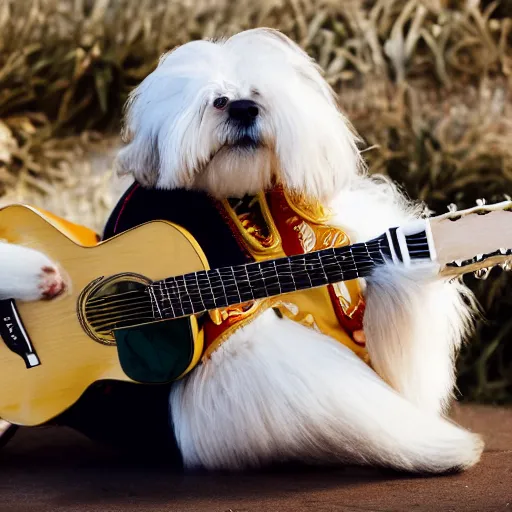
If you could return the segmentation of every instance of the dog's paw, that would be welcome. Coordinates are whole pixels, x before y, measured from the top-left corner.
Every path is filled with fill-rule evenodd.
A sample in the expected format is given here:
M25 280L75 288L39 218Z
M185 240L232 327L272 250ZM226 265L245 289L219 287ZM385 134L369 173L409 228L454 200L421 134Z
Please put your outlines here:
M0 299L11 299L27 301L32 301L46 299L51 299L63 293L66 287L61 273L53 261L40 251L14 244L0 243Z
M40 290L41 298L47 300L52 299L62 294L65 289L65 283L58 269L54 266L49 266L45 265L41 270L39 277L38 289Z

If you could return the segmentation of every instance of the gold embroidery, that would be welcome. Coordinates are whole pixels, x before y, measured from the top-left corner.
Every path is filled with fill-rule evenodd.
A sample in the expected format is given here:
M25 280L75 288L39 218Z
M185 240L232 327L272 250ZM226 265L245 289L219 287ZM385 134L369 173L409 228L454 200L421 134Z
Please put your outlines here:
M355 287L353 282L344 282L340 283L336 283L332 285L333 290L338 300L343 311L348 317L352 318L357 309L359 305L360 290L359 286Z
M298 234L301 244L306 252L309 252L313 251L317 243L317 238L315 232L311 226L305 222L301 222L301 223L293 228Z
M251 198L245 198L238 200L224 200L222 203L229 216L236 226L244 241L249 247L250 251L257 261L280 255L281 238L273 220L270 211L266 202L264 193L261 193Z
M214 320L209 324L205 324L204 328L205 336L208 338L206 343L207 347L201 359L208 359L215 350L233 333L238 329L246 325L260 314L272 306L272 299L256 301L245 308L238 306L229 307L222 310L215 310L215 315L216 319L221 318L221 323L216 324Z
M303 195L292 192L288 192L283 189L283 193L289 205L301 218L317 224L325 224L332 216L332 212L318 201L313 201L309 200Z
M339 229L324 224L332 214L319 203L305 201L304 197L288 194L279 188L267 193L240 200L223 201L223 206L236 227L247 249L257 261L333 247L341 247L350 243L349 237ZM362 359L368 363L368 355L364 343L356 342L349 333L362 329L362 313L365 308L358 279L339 284L289 293L283 296L210 312L210 322L204 327L208 347L203 357L208 357L237 329L246 325L269 307L273 307L280 317L285 317L331 337L353 350Z

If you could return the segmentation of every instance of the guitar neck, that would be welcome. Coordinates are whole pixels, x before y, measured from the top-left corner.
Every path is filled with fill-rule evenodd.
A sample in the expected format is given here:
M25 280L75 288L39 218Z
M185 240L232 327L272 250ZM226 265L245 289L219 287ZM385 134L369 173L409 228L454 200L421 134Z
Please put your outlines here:
M251 301L368 276L379 265L383 265L386 261L407 263L414 259L432 259L425 229L407 236L395 228L371 241L338 248L331 248L310 253L236 266L197 272L169 278L155 282L148 287L154 318L175 318Z

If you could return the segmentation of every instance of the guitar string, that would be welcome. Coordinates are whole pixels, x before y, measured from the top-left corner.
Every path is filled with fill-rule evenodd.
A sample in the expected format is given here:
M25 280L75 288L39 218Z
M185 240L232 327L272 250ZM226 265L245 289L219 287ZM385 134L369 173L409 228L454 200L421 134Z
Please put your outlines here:
M347 249L351 252L351 260L348 264L355 267L342 269L340 259L344 260L347 258L342 254L337 254L333 247L332 254L321 252L311 253L300 256L294 260L287 258L282 261L270 260L274 268L264 268L264 264L269 262L262 262L256 267L259 271L260 277L267 296L268 294L268 287L275 286L276 283L267 284L266 280L271 279L277 279L278 290L271 292L271 295L282 294L280 276L292 278L292 286L290 290L285 289L284 294L297 288L295 277L297 277L300 281L301 273L306 276L312 285L310 274L320 270L324 273L325 281L318 284L318 286L330 283L325 272L325 267L336 265L339 267L340 280L345 280L343 274L355 271L358 276L361 265L368 263L375 264L375 259L371 257L371 254L379 254L379 261L388 256L383 253L381 243L377 240L377 244L360 244L357 246L351 246ZM199 286L199 272L195 272L187 275L172 279L174 285L172 291L176 290L180 296L174 298L179 302L179 307L184 314L189 314L188 308L185 307L184 300L188 300L188 306L192 315L195 311L194 298L188 289L187 284L187 277L195 277L197 291L193 293L198 297L201 302L200 309L204 310L208 309L205 304L203 299L202 292L204 288ZM236 278L233 266L221 269L217 269L217 274L222 287L225 300L229 305L228 295L226 291L226 287L234 286L237 292L238 298L238 303L244 302L238 286L242 288L247 283L249 286L245 293L249 293L247 300L254 300L254 295L258 293L257 287L252 286L250 282L246 279ZM139 300L135 300L135 308L127 308L126 306L130 305L130 299L124 299L122 300L109 300L111 304L116 304L123 303L112 308L115 312L116 308L122 307L123 317L127 318L128 314L138 310L140 315L147 305L141 306ZM171 299L169 292L168 280L159 281L160 288L164 285L170 306L173 310L173 316L177 316L174 312L174 305ZM365 261L358 255L359 263L355 258L352 249L364 249L369 259ZM216 307L215 294L215 288L210 281L210 276L206 272L206 276L209 282L209 287L214 303L213 307ZM315 266L314 261L307 262L306 259L311 254L316 254L318 266ZM292 272L292 266L298 263L303 263L303 269ZM103 307L105 302L109 302L105 297L95 299L94 303L103 302ZM277 267L285 266L287 263L291 271L289 273L283 268L279 273ZM222 276L221 272L231 271L233 285L229 281L231 276L227 275ZM121 294L116 294L117 298L121 295L126 295L136 291L132 291ZM422 242L424 249L419 252L425 253L428 248ZM271 271L270 276L264 276L263 271ZM109 308L102 307L98 304L95 308L104 310ZM376 250L368 250L373 245L378 245ZM248 275L248 264L244 269L247 277ZM95 309L94 306L88 310L91 314ZM96 319L101 318L99 314L93 315ZM180 285L178 279L183 280L183 285ZM181 286L185 287L185 293L182 292ZM150 307L153 314L153 303ZM101 317L109 315L108 313L101 315ZM344 262L346 267L348 262ZM309 269L306 267L309 263ZM333 257L333 261L329 260Z
M327 267L337 265L340 270L340 274L353 271L357 271L357 267L369 263L374 263L375 259L361 260L357 263L348 262L354 268L348 268L342 269L338 258L336 256L333 261L325 259L331 257L325 254L323 263L313 262L305 263L309 266L304 269L287 272L286 267L290 268L300 262L288 259L277 264L279 267L283 266L283 269L276 273L276 264L271 268L262 268L263 272L270 272L270 276L266 276L259 272L257 274L261 277L262 281L274 277L295 277L300 279L302 274L308 277L310 273ZM138 302L142 291L138 290L101 297L101 305L96 305L99 299L88 301L88 306L92 303L91 310L104 310L106 305L113 305L120 304L123 308L127 305L131 305ZM210 276L199 277L200 273L205 273L208 271L202 271L186 274L185 277L189 277L196 281L196 286L199 290L204 287L197 287L198 279L208 279L209 283L208 289L214 289L222 287L224 293L225 286L248 283L248 278L233 278L232 266L219 269L221 271L227 270L231 275L226 275L222 276L218 273L220 278L221 286L215 286L211 285ZM194 294L200 295L200 291L190 292L186 286L186 282L182 285L174 278L169 278L161 282L173 280L174 288L178 290L182 296L190 296ZM139 296L132 299L111 300L128 293L137 293ZM250 264L242 266L247 275L247 269ZM183 276L177 276L183 281ZM166 294L169 290L169 287L167 287ZM251 289L256 288L251 285ZM268 260L272 262L275 260Z
M147 307L148 303L147 299L142 303L137 297L128 302L124 301L121 305L118 301L113 301L114 305L102 308L97 306L86 309L95 320L106 316L111 316L117 312L127 313ZM236 280L225 275L220 286L210 286L212 293L212 299L219 293L215 293L222 288L224 299L228 300L229 293L226 290L231 286L240 286L237 291L238 299L238 303L242 303L248 300L254 300L253 291L258 292L258 287L250 286L251 294L247 299L243 299L242 295L248 291L243 291L246 280ZM194 294L201 303L202 309L206 309L200 289L192 295L187 287L176 281L173 291L177 290L180 296L174 296L173 298L180 303L180 309L183 311L188 309L195 310L194 300ZM275 279L279 277L274 271L269 276L262 274L262 281L268 290L271 286L281 286L280 282L267 284L268 279ZM301 275L299 271L288 275L297 282L301 281ZM163 298L167 298L167 302L173 305L169 291L171 287L165 286L166 294ZM290 289L283 283L285 290L276 290L277 294L283 291L287 293L296 289L296 285ZM204 279L196 274L196 281ZM188 303L184 308L183 296ZM314 271L322 267L315 267L310 270ZM346 272L355 271L355 268L346 270Z
M341 267L341 263L339 260L339 254L337 254L333 248L333 254L325 253L320 256L320 251L316 253L318 256L317 258L318 266L311 262L309 262L309 270L305 265L307 265L306 258L309 254L299 255L304 257L294 261L287 257L284 261L279 262L275 260L269 260L273 265L275 269L262 268L260 264L258 270L260 271L261 279L266 290L271 286L275 286L275 283L271 283L267 285L266 280L273 278L277 278L277 285L279 289L274 293L270 293L273 295L290 292L297 288L296 281L290 290L281 290L281 283L279 280L280 275L285 277L289 276L292 277L292 283L297 277L300 281L301 271L291 272L290 270L289 274L285 271L278 272L277 266L288 265L290 269L293 264L300 263L304 263L304 268L306 271L302 270L302 273L310 280L310 273L320 270L325 273L325 266L332 266L333 262L329 258L333 257L334 264L339 267L340 278L343 280L343 273L349 273L354 271L358 272L357 266L368 263L374 264L375 260L371 258L365 261L359 261L358 263L354 257L350 258L353 260L348 262L353 268L342 270ZM238 285L250 284L248 291L252 292L248 300L253 300L254 292L259 291L246 280L238 278L234 275L233 267L226 267L217 271L226 300L229 298L226 292L226 286L234 286L238 294L238 300L241 303L246 301L241 301L242 297L239 290ZM194 304L191 295L188 290L186 281L187 277L195 276L196 286L199 282L198 272L192 273L177 277L183 281L183 286L174 278L175 287L179 293L182 286L185 288L186 295L186 299L188 299L191 315L195 312ZM136 300L139 319L144 318L154 318L152 304L148 309L147 305L147 301L145 306L140 306L140 301ZM364 249L369 257L372 254L378 254L380 261L384 255L379 244L377 250L368 251L369 244L364 244L356 249ZM130 313L135 312L134 308L126 308L127 304L126 303L117 307L122 307L123 318L131 317ZM180 297L174 297L180 302L179 307L184 314L188 314L188 312L184 306L182 297L184 293L180 293ZM195 293L202 302L201 307L204 311L209 308L206 308L202 297L201 288ZM228 282L231 276L221 276L220 271L227 271L231 270L233 285ZM113 323L111 317L111 323L101 324L102 328L104 328L115 323L119 319L115 318ZM211 282L209 288L212 292L212 298L215 299L215 288L220 288L218 287L211 286ZM151 316L147 317L140 316L142 311L149 312L151 309ZM274 270L270 276L263 275L262 271L268 270ZM167 284L164 279L164 284L168 297L170 297ZM328 284L329 280L325 274L327 281L326 283L319 283L319 286ZM92 314L92 316L97 320L100 316ZM173 303L170 299L169 302L170 306L173 307ZM244 269L247 274L247 264ZM130 291L123 294L131 293L136 291ZM210 275L206 274L206 276L209 280ZM122 294L115 294L118 296ZM103 296L101 299L105 299ZM346 266L347 262L344 263Z
M128 322L127 326L121 324L132 319L136 319L137 323L147 321L154 321L155 319L152 313L147 315L136 315L135 317L132 315L123 315L122 320L113 321L108 323L100 324L90 322L90 326L95 330L99 332L109 332L114 329L122 327L129 327L135 325L137 325L132 322Z
M129 309L121 308L114 310L115 313L122 312L135 312L139 310L143 310L147 308L149 303L150 306L150 300L147 304L139 302L138 304L131 307ZM94 319L99 319L103 318L108 317L114 313L107 310L106 311L92 312ZM88 313L92 313L89 310Z
M105 296L101 296L92 298L87 302L90 303L97 303L112 297L118 297L127 295L135 293L140 293L140 290L129 290L129 291L117 293L115 294Z
M123 307L121 311L117 312L110 312L106 314L103 323L98 323L99 315L95 314L90 315L90 320L93 327L101 330L106 329L110 330L119 326L119 322L126 322L127 319L133 318L138 322L144 320L156 320L152 303L141 306L140 301L136 308L128 308ZM175 297L176 302L169 301L170 307L162 307L160 311L165 312L172 309L172 317L177 318L177 317L186 316L210 309L216 309L215 303L208 307L203 301L199 308L196 307L192 299L187 296L188 304L184 302L182 296ZM290 289L280 289L270 290L271 286L280 286L280 283L273 283L267 286L267 294L272 296L295 291L296 285ZM254 292L258 290L253 288L246 291L251 294L240 303L257 300ZM329 283L321 282L314 286L322 286ZM162 314L160 318L167 317ZM246 292L242 291L242 294Z
M362 260L359 256L359 263L353 258L348 263L354 268L348 268L347 262L344 262L346 266L344 271L341 266L338 255L334 254L324 254L322 258L318 263L318 266L311 262L306 262L304 257L301 261L294 261L288 258L281 262L274 263L270 260L274 265L274 269L270 268L262 268L261 263L258 267L260 277L264 287L267 286L266 280L274 278L278 280L278 285L280 285L279 276L286 277L292 276L300 280L304 275L310 280L310 273L320 270L324 271L324 267L335 265L339 267L340 279L344 279L343 274L360 270L357 268L367 263L375 263L375 259ZM192 293L187 288L187 277L194 279L197 287L199 280L198 274L206 271L200 271L177 277L183 281L183 285L175 278L171 278L162 281L166 289L166 293L169 297L169 290L176 291L187 300L192 308L194 307L193 300L195 294L202 301L202 295L201 291L204 287L200 287ZM238 293L238 285L242 286L247 283L250 289L258 291L257 287L251 285L246 279L234 277L233 267L227 267L219 270L231 272L231 276L227 275L222 276L218 271L217 273L223 290L223 294L227 300L226 286L234 286ZM136 297L133 304L131 300L125 299L121 301L111 300L117 298L120 294L115 294L101 298L102 305L97 305L95 309L105 309L106 303L111 305L122 302L121 306L125 311L127 306L140 302ZM303 263L305 267L294 272L287 272L285 268L281 269L281 267L297 265L297 263ZM382 253L381 249L369 251L365 248L367 255L376 254L382 259ZM206 274L209 284L206 288L214 291L219 286L212 286L210 280L210 276ZM267 272L271 271L269 276L264 275L263 272ZM168 287L170 279L172 282L172 288ZM246 265L244 269L247 275L248 266ZM280 268L280 272L276 272L278 265ZM90 310L94 310L95 308L91 306ZM328 259L331 257L335 258L332 260ZM310 265L308 269L305 265ZM214 293L211 298L215 298ZM185 287L185 293L182 292ZM182 297L174 297L178 299Z
M117 301L111 300L127 295L135 293L141 294L139 290L132 290L129 291L102 297L94 298L88 301L88 305L93 306L97 304L98 309L106 304L103 303L115 304ZM326 261L320 265L319 269L332 264L341 265L339 259L341 255L343 259L343 255L333 254L334 255L325 254L320 258L323 260L330 257L334 257L334 262ZM309 265L309 269L305 266L302 272L314 272L318 269L315 266L313 261L307 262L305 261L306 257L312 254L320 254L320 251L315 253L310 253L303 255L299 255L305 257L302 261L305 265ZM219 279L224 286L230 278L229 276L222 277L218 271L230 271L234 276L233 267L225 267L220 269L216 269L220 279ZM269 278L264 276L261 272L270 269L262 268L262 264L268 263L264 261L255 264L253 263L242 266L245 267L245 272L250 265L258 265L258 269L265 286L264 280ZM281 262L277 262L277 260L268 260L268 262L273 263L275 268L276 265L283 266L287 264L290 266L299 261L294 262L291 258L287 258ZM359 248L365 248L368 255L375 254L383 255L380 243L376 251L368 251L367 248L369 244L361 244ZM348 272L352 270L357 270L356 265L359 265L370 262L375 262L371 257L369 261L360 261L358 264L352 256L354 269L347 269L344 271L340 269L340 273L344 272ZM184 276L186 277L195 276L197 282L197 274L204 271L193 272ZM232 279L235 285L239 283L243 284L244 280L242 279ZM161 281L165 283L170 280L175 280L178 278L169 278ZM283 269L280 275L287 276L287 272ZM185 289L186 287L186 283L183 276L177 276L184 281ZM300 272L298 269L294 274L300 277ZM428 247L424 245L425 249L418 252L424 253ZM127 301L130 299L122 299L117 302ZM178 287L179 291L180 284L175 281L175 283ZM209 288L213 289L215 288L209 285ZM184 293L186 296L191 294ZM419 251L410 251L412 253ZM195 292L199 295L200 295L200 292Z
M103 318L103 322L98 322L98 316L92 315L88 315L89 321L94 328L103 329L108 327L113 328L117 326L118 322L131 318L138 320L147 319L154 320L159 317L154 317L154 310L150 305L145 307L139 307L136 311L132 310L127 311L123 310L116 314L109 313L106 318ZM181 314L173 313L172 318L178 318L182 316L187 316L198 313L195 308L191 307L187 308L180 305ZM215 308L206 308L201 308L202 311ZM276 289L276 293L272 293L272 295L280 295ZM162 308L162 311L166 311L170 308ZM179 308L174 304L174 310ZM289 293L289 291L287 290L282 293ZM258 299L249 299L253 301Z
M309 269L303 270L298 270L292 273L286 272L286 264L282 265L285 267L276 273L274 268L262 268L263 272L260 276L262 281L272 278L287 277L291 277L292 274L299 279L304 275L315 272L334 265L338 265L340 274L356 271L363 265L369 263L374 263L374 260L361 260L356 264L351 264L352 268L347 267L344 269L340 267L340 263L337 259L333 261L325 261L325 265L316 265L309 263ZM191 292L186 285L187 283L180 277L184 284L182 284L175 279L171 278L165 281L166 287L166 294L170 291L177 291L188 300L196 295L201 300L201 295L200 290L205 289L201 287L196 291ZM220 276L221 286L212 286L210 281L208 288L214 290L224 285L223 291L226 286L231 286L239 284L244 285L248 279L240 278L233 279L231 275ZM123 301L107 300L103 300L103 308L94 305L91 309L105 309L104 305L111 304L118 305L123 308L134 303L137 303L138 299L134 296L135 302L133 299L129 300L125 299ZM187 278L193 278L196 282L196 288L199 279L204 280L204 277L197 275L201 272L187 274ZM289 267L297 262L287 262ZM169 280L172 280L172 288L169 287ZM263 275L268 272L270 275ZM251 289L256 288L251 285ZM113 295L109 297L116 298Z
M103 305L96 305L91 306L87 303L87 307L89 311L101 313L101 312L109 310L122 309L126 308L128 306L130 307L140 302L141 297L146 297L145 291L140 291L138 295L132 298L121 301L114 300L111 302L106 301Z

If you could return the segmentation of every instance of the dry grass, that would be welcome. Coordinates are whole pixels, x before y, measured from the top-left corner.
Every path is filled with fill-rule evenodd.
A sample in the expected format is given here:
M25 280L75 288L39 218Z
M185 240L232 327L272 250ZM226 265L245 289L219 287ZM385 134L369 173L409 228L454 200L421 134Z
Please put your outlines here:
M99 176L96 168L108 168L108 163L96 161L94 170L86 160L85 151L104 152L105 139L118 130L121 107L128 92L153 68L161 52L192 39L225 35L254 26L278 27L302 45L324 67L326 78L340 95L340 103L367 143L367 158L373 172L385 172L403 184L410 196L424 199L434 211L443 211L451 201L465 207L481 196L491 200L512 193L512 77L512 1L442 0L237 0L5 0L0 5L0 177L4 198L26 199L99 228L112 202L104 177ZM480 324L477 334L462 356L460 386L466 398L504 401L512 399L511 298L505 293L511 280L499 274L484 283L469 282L484 305L489 322Z

